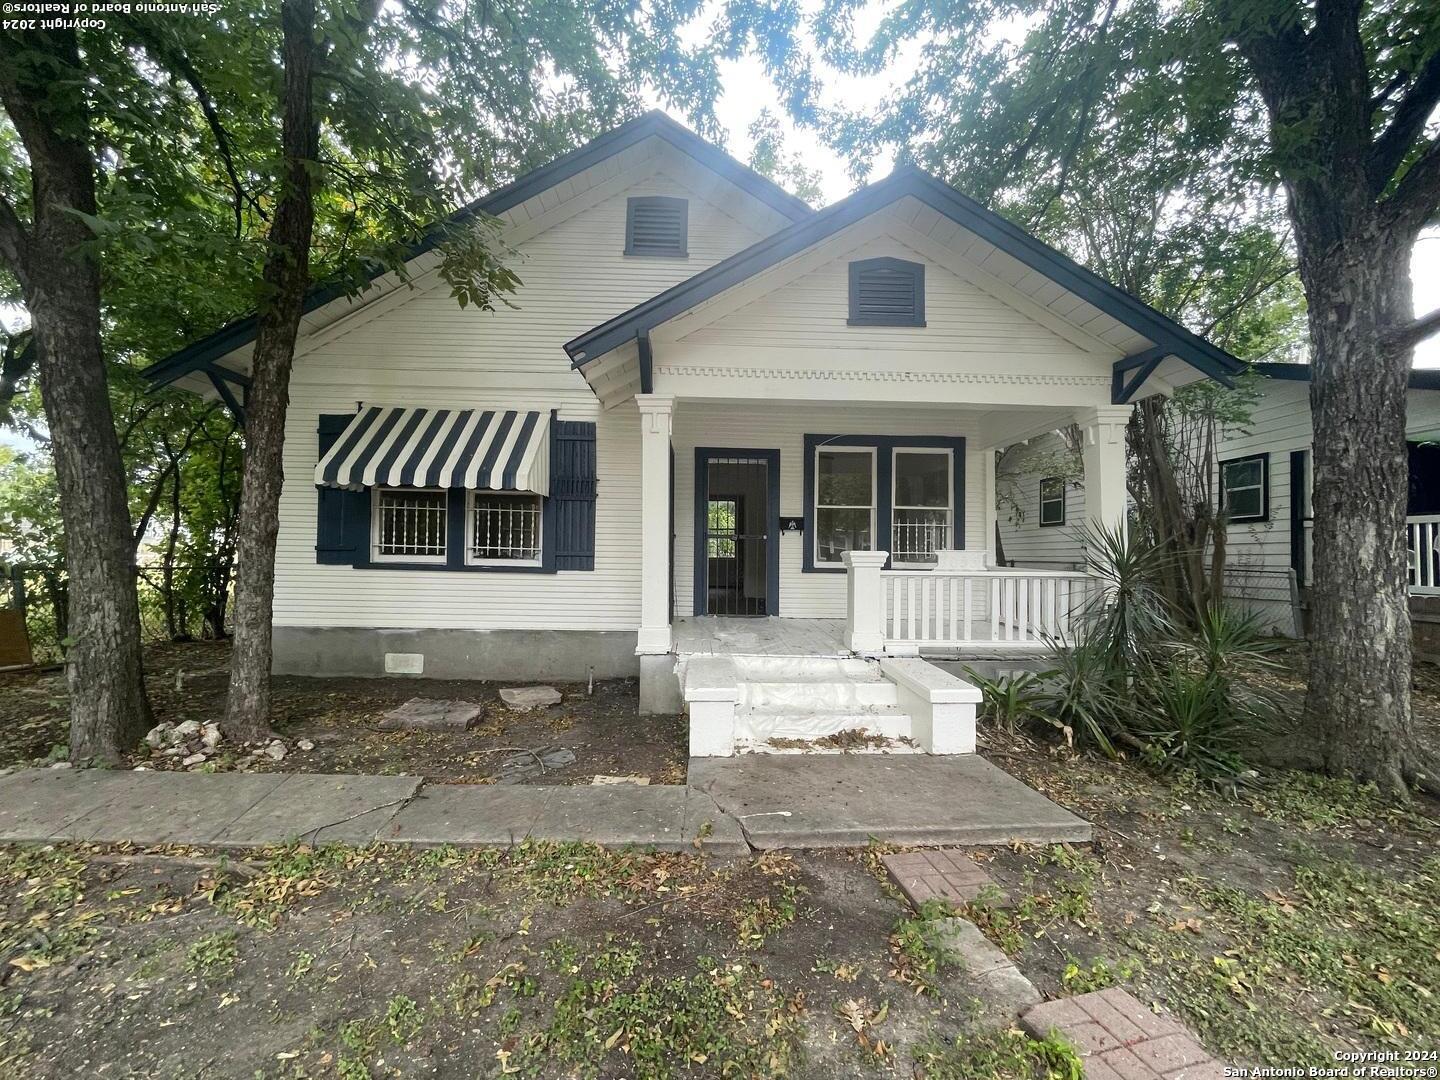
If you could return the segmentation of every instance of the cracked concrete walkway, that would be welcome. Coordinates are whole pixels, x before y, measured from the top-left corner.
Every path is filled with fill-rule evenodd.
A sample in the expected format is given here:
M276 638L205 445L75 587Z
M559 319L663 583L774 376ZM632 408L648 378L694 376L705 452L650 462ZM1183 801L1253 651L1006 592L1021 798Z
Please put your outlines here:
M0 842L62 841L250 847L288 842L401 843L427 845L505 846L529 838L680 851L699 845L716 854L743 854L756 849L865 845L871 837L890 843L927 845L1089 840L1090 826L980 758L867 755L805 756L746 755L730 759L692 759L688 786L512 786L428 784L421 777L31 769L0 777Z

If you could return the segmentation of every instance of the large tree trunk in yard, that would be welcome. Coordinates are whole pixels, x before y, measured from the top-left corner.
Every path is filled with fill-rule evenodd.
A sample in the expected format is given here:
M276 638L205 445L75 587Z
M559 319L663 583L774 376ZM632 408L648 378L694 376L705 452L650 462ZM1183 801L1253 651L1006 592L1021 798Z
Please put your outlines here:
M265 298L258 325L246 411L245 450L238 530L233 649L224 731L232 740L251 741L269 736L274 565L278 528L278 506L283 477L282 457L290 375L304 296L309 283L309 258L314 218L312 173L318 152L318 130L313 107L315 9L313 0L286 0L283 6L285 74L283 112L284 190L274 216L269 238L272 247L264 268Z
M1373 781L1400 796L1424 771L1412 724L1410 693L1412 654L1407 582L1406 525L1408 470L1405 437L1407 385L1413 350L1386 346L1382 328L1407 323L1412 315L1407 252L1380 243L1356 253L1301 260L1308 295L1313 370L1310 391L1314 432L1313 633L1307 714L1329 773Z
M11 211L3 222L3 254L20 282L37 344L39 385L51 437L65 540L68 587L66 670L70 704L70 758L76 762L112 762L139 742L152 719L143 682L133 543L124 472L110 403L101 337L100 269L93 251L94 236L80 215L96 215L95 178L89 143L90 121L81 92L58 73L81 71L74 33L60 32L26 37L26 50L0 48L0 96L31 160L34 220L28 233Z

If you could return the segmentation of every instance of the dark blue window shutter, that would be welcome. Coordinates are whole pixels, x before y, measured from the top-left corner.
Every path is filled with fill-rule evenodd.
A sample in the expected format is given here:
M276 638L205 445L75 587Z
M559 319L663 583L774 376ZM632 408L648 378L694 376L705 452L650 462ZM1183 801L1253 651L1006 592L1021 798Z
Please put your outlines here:
M369 490L353 491L327 487L317 487L316 563L335 565L354 565L365 560L368 546L370 499ZM326 454L356 414L321 414L318 419L318 453L321 458Z
M587 422L556 421L552 423L551 494L553 505L555 567L557 571L594 569L596 482L596 424Z

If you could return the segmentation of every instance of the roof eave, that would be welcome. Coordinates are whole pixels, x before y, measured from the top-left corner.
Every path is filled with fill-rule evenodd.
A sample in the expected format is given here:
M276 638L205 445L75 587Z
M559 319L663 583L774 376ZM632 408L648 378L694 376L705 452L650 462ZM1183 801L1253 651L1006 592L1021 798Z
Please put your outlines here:
M436 248L445 230L480 214L496 216L651 136L662 139L792 221L798 221L814 214L812 207L660 112L651 110L454 212L405 252L406 263ZM153 388L164 386L223 357L253 341L258 327L258 319L253 314L237 320L140 371ZM335 283L316 285L306 296L302 311L306 315L346 295L359 295L388 270L378 264L358 289Z

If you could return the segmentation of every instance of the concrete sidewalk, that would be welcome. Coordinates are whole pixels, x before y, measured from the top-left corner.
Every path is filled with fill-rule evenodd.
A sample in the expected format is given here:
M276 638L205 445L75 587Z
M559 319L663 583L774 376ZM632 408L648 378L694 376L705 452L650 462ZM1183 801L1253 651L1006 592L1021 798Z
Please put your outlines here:
M688 786L514 786L429 784L419 777L31 769L0 777L0 842L85 842L253 847L292 841L484 846L506 846L528 838L681 851L700 846L716 854L743 854L755 849L863 845L871 838L899 844L973 844L1090 839L1090 826L978 757L931 758L920 755L746 756L724 759L694 759Z

